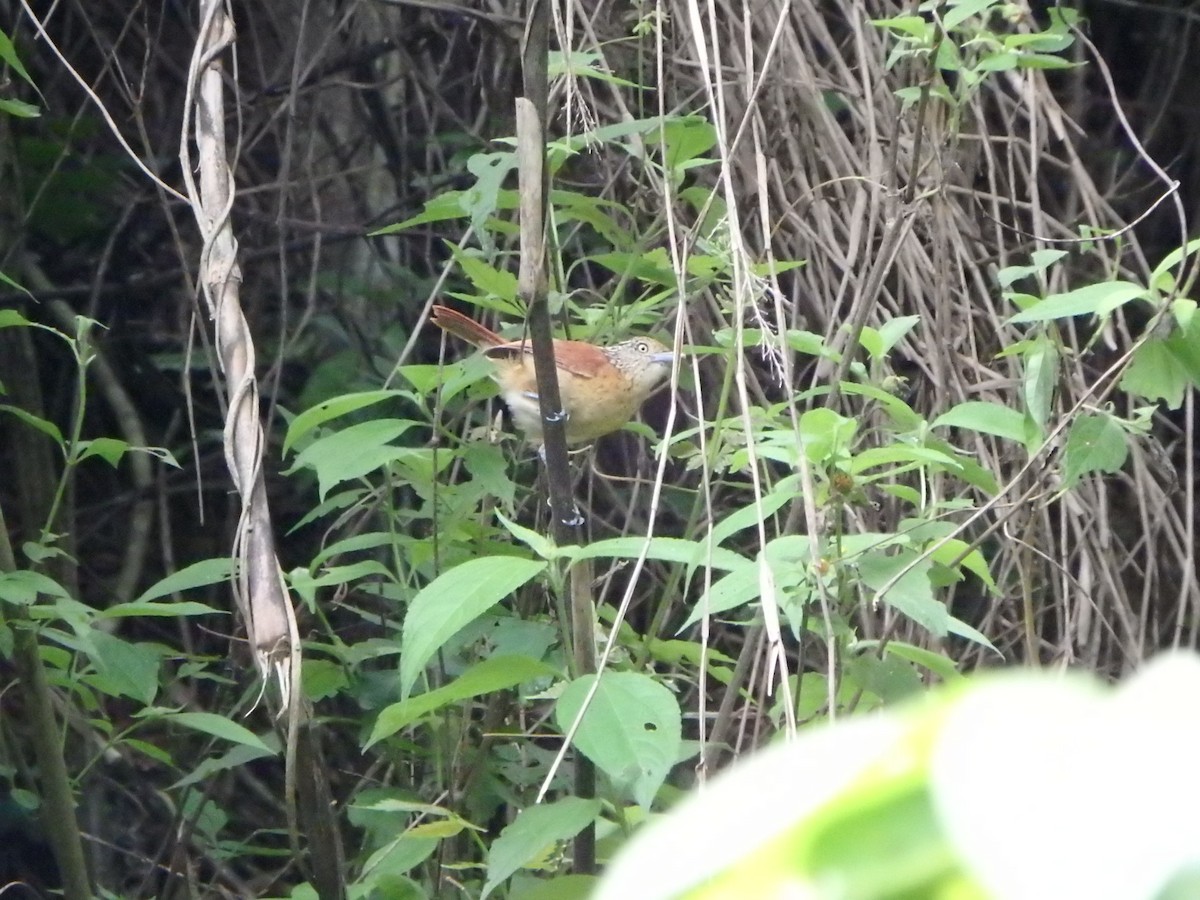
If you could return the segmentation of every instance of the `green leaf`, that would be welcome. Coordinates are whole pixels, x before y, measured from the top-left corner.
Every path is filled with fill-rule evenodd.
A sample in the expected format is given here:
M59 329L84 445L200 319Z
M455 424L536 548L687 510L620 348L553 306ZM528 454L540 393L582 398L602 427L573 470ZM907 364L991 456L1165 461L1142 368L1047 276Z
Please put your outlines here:
M400 691L402 699L407 699L416 680L434 654L458 631L543 571L547 563L510 556L493 556L468 561L444 573L420 591L411 602L403 626L400 671Z
M160 660L159 652L147 644L132 643L102 631L94 630L84 646L95 667L99 677L97 686L107 693L129 697L145 704L151 703L157 691Z
M968 570L986 584L993 591L998 590L985 559L979 549L975 548L966 553L957 566ZM933 552L932 557L935 561L948 567L966 551L969 545L961 539L953 538L948 540Z
M1011 266L1000 270L997 276L997 280L1001 288L1007 289L1018 280L1043 271L1056 262L1068 255L1066 250L1036 250L1031 257L1033 264L1025 266Z
M282 453L285 457L289 450L297 441L322 424L333 419L386 400L403 396L402 392L395 390L375 390L365 392L346 394L331 398L308 409L296 416L289 425L283 442Z
M997 403L986 401L965 401L957 405L933 421L931 428L946 427L964 428L981 433L990 434L1024 444L1026 438L1024 416L1020 411Z
M38 106L23 101L12 99L0 99L0 110L18 118L32 118L39 117L41 112Z
M258 759L274 756L277 751L240 744L236 744L224 753L204 760L190 772L171 785L171 789L178 789L202 782L214 774L236 768Z
M1194 384L1186 367L1176 354L1171 351L1168 342L1155 338L1150 338L1135 351L1132 361L1124 373L1120 383L1121 389L1131 394L1153 401L1161 398L1170 409L1178 409L1183 401L1185 391Z
M509 896L523 900L588 900L595 890L598 882L597 876L583 875L564 875L548 879L517 873L513 878ZM1175 898L1160 898L1160 900L1175 900Z
M148 589L133 602L143 604L161 597L225 581L233 577L234 563L227 556L199 561L165 577Z
M77 448L76 458L80 462L94 456L99 457L113 467L117 467L121 459L131 448L127 441L111 438L99 438L93 440L81 441Z
M678 635L707 615L715 615L738 607L759 597L761 592L761 583L758 565L748 560L744 560L741 566L713 583L706 596L694 604L690 613L682 626L676 631Z
M972 641L992 651L1003 660L1003 655L990 641L987 637L977 630L954 616L950 616L948 626L949 633Z
M33 324L18 311L14 309L0 309L0 328L9 327L31 327ZM21 286L2 274L0 274L0 279L18 289L24 290Z
M352 425L335 433L320 437L298 454L294 463L284 474L291 474L302 468L311 468L316 472L319 484L319 496L323 500L331 489L340 483L362 477L408 454L410 448L398 447L388 442L405 433L417 423L409 420L381 419Z
M76 446L76 461L81 462L91 457L98 457L103 459L115 468L127 452L144 452L177 468L179 464L168 450L155 447L139 447L133 446L122 440L111 438L99 438L92 440L82 440Z
M553 668L537 660L522 656L499 656L486 659L472 667L452 682L436 690L389 705L382 710L363 749L367 749L373 744L392 735L431 712L449 704L509 688L533 679L557 674Z
M711 561L705 541L693 541L677 538L654 537L649 539L648 559L686 564L693 567L710 563L716 569L733 570L746 564L746 559L733 551L718 547L712 548ZM563 547L560 552L575 561L592 558L639 558L648 540L642 536L606 539L594 542L584 547Z
M64 588L51 578L40 573L27 570L19 570L0 573L0 601L22 606L28 606L35 603L39 594L57 598L69 599L69 595Z
M922 17L917 15L904 15L889 18L869 20L872 25L892 30L916 39L922 43L932 43L933 25Z
M545 560L554 560L561 554L551 538L533 530L520 525L497 511L496 516L513 537L522 542L541 558Z
M860 337L860 343L867 351L871 358L875 360L883 360L895 345L919 323L921 317L913 315L890 319L877 329L869 326L865 326Z
M34 83L22 63L11 40L2 28L0 31L0 59L5 63L24 80L33 87Z
M152 718L156 720L163 720L196 731L211 735L230 742L263 751L274 756L277 752L264 743L259 737L240 724L217 714L202 712L173 712L161 709L150 709L138 714L138 718Z
M889 445L869 448L854 456L849 467L850 474L859 474L877 466L897 464L911 464L926 465L958 471L961 467L959 460L953 456L932 448L902 443L894 443Z
M420 225L464 218L469 214L463 203L464 191L448 191L425 202L422 212L406 220L370 232L369 236L380 236L396 233Z
M731 513L714 526L711 533L711 538L714 545L720 545L728 538L746 528L757 526L760 520L772 515L789 502L800 502L801 496L798 476L790 476L784 479L762 498L760 503L749 503Z
M1068 433L1064 458L1064 488L1068 489L1076 485L1084 475L1094 472L1115 473L1124 466L1128 453L1128 447L1123 429L1108 415L1085 414L1077 417L1072 423Z
M1058 374L1057 368L1058 356L1057 348L1047 339L1033 342L1026 354L1026 364L1022 386L1022 395L1029 419L1036 428L1039 437L1043 434L1049 419L1053 401L1054 390ZM1027 445L1035 442L1027 440Z
M487 878L480 897L487 898L492 891L520 869L546 856L559 842L568 840L593 823L600 814L601 804L598 800L575 797L566 797L557 801L526 808L500 833L488 851Z
M215 614L226 615L228 611L215 608L199 602L191 601L162 603L131 601L103 609L98 612L98 619L111 619L133 617L180 617Z
M879 599L898 610L937 637L943 637L948 633L949 615L944 604L934 596L929 576L932 559L922 559ZM864 583L874 591L880 591L891 578L918 559L918 553L906 548L890 554L875 550L864 554L857 563L859 573Z
M1029 69L1043 69L1041 70L1076 68L1083 64L1056 56L1038 53L1027 53L1019 56L1018 60L1020 68Z
M1088 314L1104 317L1131 300L1146 297L1148 293L1146 287L1131 282L1119 281L1109 282L1105 281L1060 294L1050 295L1008 319L1007 324L1031 323Z
M904 642L892 640L887 643L885 652L891 654L928 669L948 683L961 682L965 680L963 675L957 670L955 661L941 654ZM877 640L858 641L852 645L851 650L874 650L881 642Z
M473 253L452 245L450 248L455 260L476 289L485 295L499 298L511 304L515 304L517 299L517 278L511 272L493 267Z
M661 140L664 150L663 164L668 171L680 177L689 168L689 164L697 160L715 146L717 139L716 130L708 120L697 116L672 118L664 122L661 131L654 131L647 135L646 144L655 144Z
M950 8L945 11L942 17L943 27L948 31L956 28L970 17L979 16L986 20L986 16L982 15L1000 2L1000 0L961 0L961 2L951 3Z
M674 694L653 678L636 672L607 672L602 676L588 675L572 681L558 699L555 710L556 721L565 734L580 711L593 682L599 677L599 685L574 738L573 745L605 773L618 791L631 797L648 811L656 794L679 755L681 744L681 714Z
M1200 252L1200 238L1194 238L1182 247L1176 249L1167 254L1159 265L1155 267L1149 281L1151 285L1158 285L1162 278L1181 262L1185 254L1190 257Z
M349 684L345 666L331 660L319 659L312 659L305 657L302 664L302 683L305 696L314 702L335 696Z
M7 412L22 421L52 438L60 447L65 443L60 431L55 424L45 419L32 414L21 408L6 404L0 404L0 412ZM0 313L8 312L0 309Z
M814 463L830 462L838 453L844 453L849 450L858 426L856 420L844 417L831 410L824 408L816 408L803 413L800 418L799 427L804 450L809 460Z
M462 194L460 202L470 216L471 223L477 235L482 236L488 234L487 221L497 209L503 183L509 172L516 168L516 154L511 151L495 152L477 152L467 159L467 170L476 177L475 184Z

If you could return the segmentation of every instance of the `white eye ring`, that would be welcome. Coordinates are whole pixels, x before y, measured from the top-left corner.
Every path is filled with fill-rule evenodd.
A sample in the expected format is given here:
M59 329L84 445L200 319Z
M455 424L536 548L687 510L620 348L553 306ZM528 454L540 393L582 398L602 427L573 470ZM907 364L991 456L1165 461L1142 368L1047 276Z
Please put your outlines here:
M650 347L648 343L644 340L640 340L635 343L635 348L638 352L642 353L646 353L650 352Z

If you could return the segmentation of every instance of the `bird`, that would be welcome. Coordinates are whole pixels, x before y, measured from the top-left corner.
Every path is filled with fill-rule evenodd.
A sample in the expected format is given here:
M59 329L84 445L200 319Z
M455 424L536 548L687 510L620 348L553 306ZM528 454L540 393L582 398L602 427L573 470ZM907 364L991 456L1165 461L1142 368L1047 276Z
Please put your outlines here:
M675 355L661 343L649 337L636 337L605 347L582 341L554 339L553 347L568 444L583 444L624 427L648 397L668 379ZM510 411L515 425L535 441L542 443L542 420L530 340L509 341L464 314L443 305L434 305L431 311L431 321L438 327L478 347L494 366L493 376Z

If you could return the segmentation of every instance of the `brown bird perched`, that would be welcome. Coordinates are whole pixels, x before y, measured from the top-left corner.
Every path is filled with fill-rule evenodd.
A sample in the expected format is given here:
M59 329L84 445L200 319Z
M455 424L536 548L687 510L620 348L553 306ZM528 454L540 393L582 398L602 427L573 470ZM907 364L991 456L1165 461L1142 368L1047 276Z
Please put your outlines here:
M640 337L603 347L580 341L555 339L553 346L562 403L567 416L565 427L567 443L584 443L620 428L631 419L647 398L669 378L674 354L654 339ZM540 444L542 427L531 344L528 340L509 341L468 317L446 306L434 305L431 320L437 326L480 348L496 369L493 376L517 426Z

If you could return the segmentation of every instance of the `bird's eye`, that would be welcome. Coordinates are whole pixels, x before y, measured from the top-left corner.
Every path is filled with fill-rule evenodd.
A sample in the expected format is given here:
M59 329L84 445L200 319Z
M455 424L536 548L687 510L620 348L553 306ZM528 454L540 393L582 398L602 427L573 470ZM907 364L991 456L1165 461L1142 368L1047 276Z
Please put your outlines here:
M649 343L643 340L640 340L635 343L635 349L640 353L650 353L650 348Z

